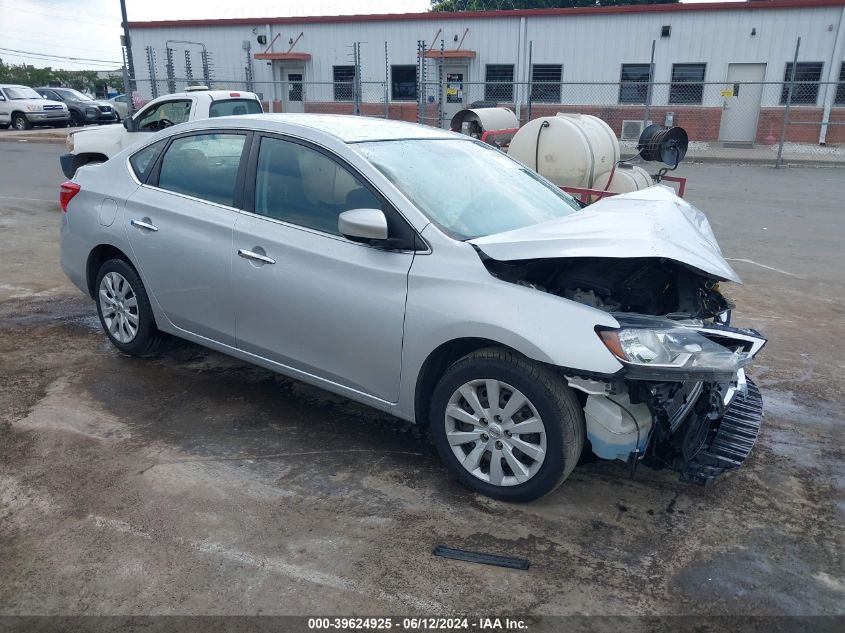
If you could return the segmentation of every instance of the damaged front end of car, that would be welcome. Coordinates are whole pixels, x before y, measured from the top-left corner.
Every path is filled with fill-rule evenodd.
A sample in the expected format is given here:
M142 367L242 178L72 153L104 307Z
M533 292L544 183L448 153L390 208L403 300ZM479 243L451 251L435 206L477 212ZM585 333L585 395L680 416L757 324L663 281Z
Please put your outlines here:
M702 485L742 464L754 446L763 416L761 394L744 370L767 341L757 330L731 327L731 304L722 293L721 283L740 280L722 256L706 218L698 210L668 192L655 188L599 202L560 222L472 241L483 263L492 276L608 312L617 321L618 327L596 327L596 334L623 368L611 376L582 373L576 368L561 369L570 386L578 391L584 408L587 436L594 454L601 458L626 460L634 469L640 463L655 469L669 468L680 473L681 480Z
M756 441L763 415L761 395L757 387L745 374L745 368L767 341L755 330L735 328L716 322L682 321L616 313L619 329L600 328L597 333L608 348L623 363L624 369L619 379L605 384L606 394L587 394L585 409L589 437L594 451L599 457L623 459L635 465L639 462L656 469L669 468L679 472L683 481L705 484L724 472L739 467L749 455ZM626 424L610 424L611 417L593 414L596 409L603 411L619 407L619 418L633 425L636 439L632 451L626 436ZM572 386L579 387L577 377L569 380Z

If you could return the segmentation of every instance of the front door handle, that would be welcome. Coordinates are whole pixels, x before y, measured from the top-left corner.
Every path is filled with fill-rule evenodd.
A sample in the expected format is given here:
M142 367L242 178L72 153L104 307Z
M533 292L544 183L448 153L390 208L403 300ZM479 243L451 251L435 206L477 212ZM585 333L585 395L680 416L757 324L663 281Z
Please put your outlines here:
M154 232L158 232L158 228L154 225L147 221L142 220L132 219L130 222L131 225L136 227Z
M243 249L238 249L238 255L243 258L262 262L268 264L275 264L276 260L266 255L254 252L249 250Z

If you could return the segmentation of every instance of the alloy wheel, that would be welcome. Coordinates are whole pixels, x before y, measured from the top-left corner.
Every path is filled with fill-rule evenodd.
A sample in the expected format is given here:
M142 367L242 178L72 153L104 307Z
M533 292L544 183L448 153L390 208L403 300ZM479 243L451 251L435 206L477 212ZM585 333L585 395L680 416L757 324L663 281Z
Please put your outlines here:
M98 298L102 317L109 334L117 341L124 344L130 343L137 335L139 323L139 313L137 297L129 282L118 272L109 272L101 279Z
M450 397L445 414L446 437L455 456L465 469L480 480L496 486L513 486L527 482L538 472L546 456L547 439L545 426L536 408L526 396L511 385L495 379L476 379L463 384Z

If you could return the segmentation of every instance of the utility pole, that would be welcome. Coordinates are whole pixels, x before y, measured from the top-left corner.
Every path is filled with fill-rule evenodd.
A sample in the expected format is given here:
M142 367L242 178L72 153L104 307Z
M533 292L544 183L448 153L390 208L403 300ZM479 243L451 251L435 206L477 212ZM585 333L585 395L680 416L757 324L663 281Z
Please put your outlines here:
M122 21L123 35L122 39L125 51L124 80L124 90L127 97L129 113L130 117L134 110L130 81L135 77L127 15L126 4L126 0L120 0Z
M790 75L790 79L785 106L781 132L775 167L777 169L782 167L782 158L784 145L787 137L787 133L789 125L790 109L792 104L797 65L801 42L801 37L798 37L797 41Z

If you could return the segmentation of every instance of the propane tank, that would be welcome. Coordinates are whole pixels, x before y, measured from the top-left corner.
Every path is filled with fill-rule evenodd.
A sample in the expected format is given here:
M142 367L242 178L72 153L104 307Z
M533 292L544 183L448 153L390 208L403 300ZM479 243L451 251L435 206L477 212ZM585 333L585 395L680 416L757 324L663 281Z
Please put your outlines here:
M609 173L620 158L619 142L611 128L599 118L589 115L559 113L555 116L538 118L529 122L516 133L511 142L507 153L559 186L594 188L598 178Z
M647 188L653 185L653 180L646 170L638 166L621 163L614 171L601 175L594 184L594 189L616 193L626 193Z
M512 110L502 107L464 109L455 114L451 120L451 130L461 132L479 139L484 132L507 129L513 129L518 127L518 119Z

